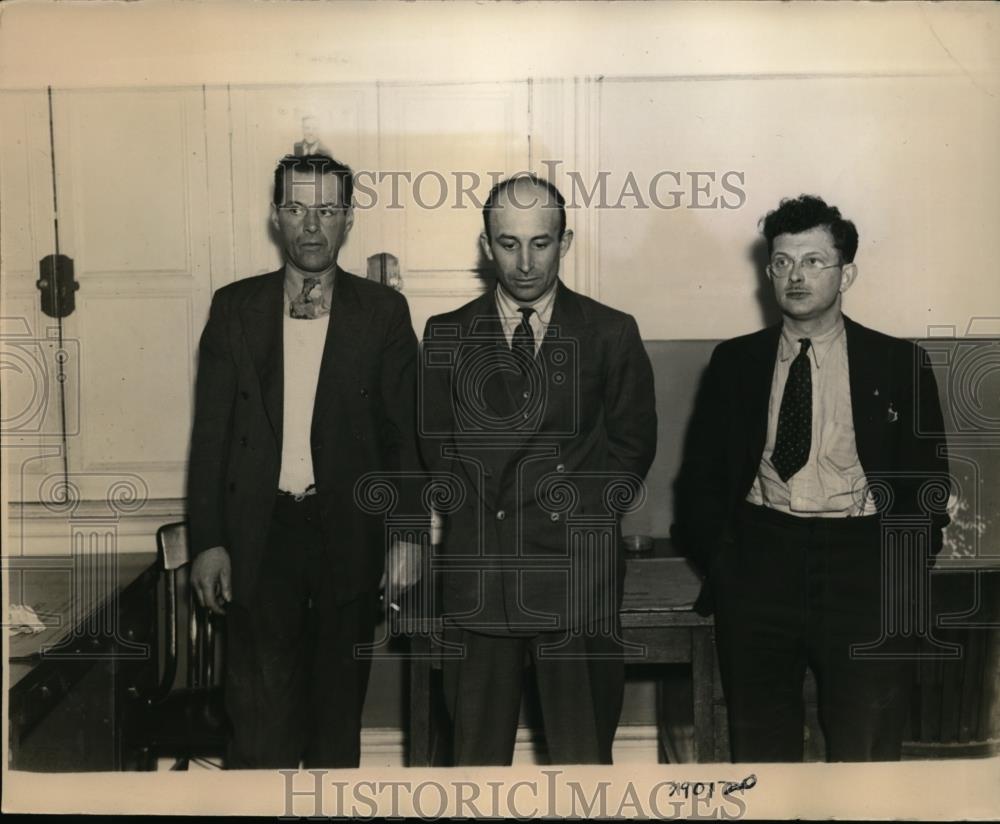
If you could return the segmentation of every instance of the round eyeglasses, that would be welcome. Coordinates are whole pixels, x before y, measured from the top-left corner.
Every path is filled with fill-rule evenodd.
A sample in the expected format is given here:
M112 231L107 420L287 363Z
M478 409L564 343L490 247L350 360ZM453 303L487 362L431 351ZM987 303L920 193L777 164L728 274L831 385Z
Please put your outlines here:
M833 268L840 268L845 264L825 264L821 257L814 255L808 255L798 262L800 272L807 277L818 277L821 272ZM780 254L773 257L767 267L768 275L775 279L785 279L795 270L796 262L793 258Z
M301 220L310 212L314 213L321 221L332 221L343 211L343 207L330 204L324 204L313 207L308 207L302 204L294 203L287 205L278 207L278 209L289 217L296 220Z

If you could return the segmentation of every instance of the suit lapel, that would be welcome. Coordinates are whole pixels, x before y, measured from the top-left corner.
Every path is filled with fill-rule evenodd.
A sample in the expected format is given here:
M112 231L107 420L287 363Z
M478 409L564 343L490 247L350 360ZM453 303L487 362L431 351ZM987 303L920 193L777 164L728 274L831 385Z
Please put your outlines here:
M531 387L542 393L541 409L527 421L527 425L513 430L515 438L511 440L506 462L507 469L516 467L525 451L530 448L532 441L549 433L562 431L566 422L579 419L579 409L575 407L580 403L582 358L586 357L586 343L593 332L576 295L559 281L549 324L535 360L536 371L531 380L506 385L516 387L519 392ZM511 402L513 410L538 409L522 397L512 397ZM565 350L565 346L573 346L575 350L565 361L556 354L557 347Z
M350 391L357 382L359 353L365 350L372 312L371 307L363 304L349 274L338 267L335 277L330 317L319 374L311 426L314 430L322 423L334 399L343 392Z
M544 381L545 403L541 420L531 435L536 435L564 425L566 421L579 419L579 408L573 409L580 403L582 359L586 356L587 344L596 333L587 319L578 296L559 281L548 329L537 356L537 362L541 368L541 374ZM558 369L561 361L555 350L570 345L575 349L575 362L571 354L564 370ZM574 370L575 374L564 374L567 369Z
M739 378L742 383L742 391L740 395L747 403L745 411L746 436L745 441L747 447L749 459L755 471L759 465L766 443L771 387L780 337L781 326L777 325L767 329L758 337L753 339L753 345L747 352L744 367Z
M878 423L878 411L887 398L891 398L891 386L879 386L880 363L873 347L868 344L865 328L844 316L847 347L851 403L856 449L863 467L871 464L870 457L878 452L880 433ZM887 397L880 397L883 392Z
M282 323L284 304L284 271L279 269L261 279L259 288L252 293L243 304L240 311L244 337L247 342L258 376L264 407L276 441L280 446L282 434L283 376L283 344Z
M513 399L509 390L505 368L508 363L510 355L497 307L494 291L485 294L482 304L477 303L470 325L465 331L465 340L480 338L483 343L484 350L480 350L480 354L492 359L491 366L477 370L484 378L482 386L482 398L492 414L486 413L494 420L505 418L511 414Z
M507 359L505 339L496 305L494 292L490 289L470 305L461 325L451 376L451 403L463 410L460 414L474 421L495 421L510 415L510 398L504 377L499 368ZM507 456L506 451L496 448L495 437L491 438L492 429L486 429L480 446L463 445L458 451L484 462L488 473L486 483L481 485L477 470L467 460L459 461L474 487L484 500L492 499ZM460 359L475 358L474 380L469 379L470 372L465 364L460 365ZM506 429L499 434L508 434Z

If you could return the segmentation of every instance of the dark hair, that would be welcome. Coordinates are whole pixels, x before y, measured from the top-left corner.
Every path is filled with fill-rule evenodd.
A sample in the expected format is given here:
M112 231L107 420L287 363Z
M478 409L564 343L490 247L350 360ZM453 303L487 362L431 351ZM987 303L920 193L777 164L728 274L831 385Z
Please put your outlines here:
M818 227L824 227L829 231L843 263L852 263L858 247L858 233L854 223L843 218L838 208L827 204L821 197L803 194L794 199L786 198L781 200L778 208L768 213L762 220L762 230L767 242L769 256L772 251L775 238L783 234L797 234Z
M547 180L539 177L533 173L522 173L498 182L491 189L484 204L483 213L484 226L487 238L491 238L489 218L490 212L496 208L500 194L519 180L528 180L535 185L545 189L555 201L559 209L560 222L559 229L559 236L561 240L566 228L565 198L554 184Z
M334 174L340 181L341 206L347 207L351 206L353 195L353 173L350 167L325 154L312 154L301 156L287 155L281 159L275 169L272 201L275 206L281 206L285 199L286 180L291 183L293 172L320 174Z

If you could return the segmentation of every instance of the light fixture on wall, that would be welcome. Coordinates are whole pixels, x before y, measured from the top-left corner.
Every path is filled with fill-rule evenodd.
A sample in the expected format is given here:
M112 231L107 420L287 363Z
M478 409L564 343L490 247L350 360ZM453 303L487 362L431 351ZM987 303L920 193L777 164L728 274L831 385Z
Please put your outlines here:
M400 274L398 258L389 253L384 252L370 256L367 260L367 278L391 287L399 292L403 291L404 282Z

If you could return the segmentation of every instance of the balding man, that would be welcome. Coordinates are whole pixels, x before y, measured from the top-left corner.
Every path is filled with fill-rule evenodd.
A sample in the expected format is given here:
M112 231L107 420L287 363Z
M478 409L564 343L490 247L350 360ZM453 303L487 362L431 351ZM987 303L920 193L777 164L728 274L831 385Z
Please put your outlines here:
M497 286L463 307L428 320L424 341L421 432L426 461L434 472L451 473L465 486L465 499L444 522L442 555L434 563L441 572L446 641L454 641L460 656L446 656L443 668L445 699L454 724L454 757L458 765L506 765L512 762L526 662L532 663L541 703L548 753L552 763L609 763L622 703L624 676L618 626L624 568L614 490L621 482L634 493L654 458L657 432L652 369L633 318L572 291L559 281L560 262L570 248L573 233L566 229L565 201L554 185L529 174L498 182L485 203L481 249L496 269Z

